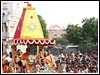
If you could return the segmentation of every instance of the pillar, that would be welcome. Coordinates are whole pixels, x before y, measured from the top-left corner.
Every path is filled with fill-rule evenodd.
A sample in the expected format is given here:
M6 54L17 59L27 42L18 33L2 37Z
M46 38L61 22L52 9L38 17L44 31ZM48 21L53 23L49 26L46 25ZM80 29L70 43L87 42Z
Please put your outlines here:
M37 46L37 54L39 54L39 46Z
M40 55L43 59L44 57L44 46L40 46Z
M12 60L13 66L14 68L15 59L15 55L16 45L11 45L12 53Z

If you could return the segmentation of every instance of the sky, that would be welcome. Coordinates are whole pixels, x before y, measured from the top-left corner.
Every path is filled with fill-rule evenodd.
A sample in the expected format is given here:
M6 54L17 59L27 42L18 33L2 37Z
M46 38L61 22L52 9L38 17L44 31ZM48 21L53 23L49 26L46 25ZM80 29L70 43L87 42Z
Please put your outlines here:
M99 19L99 1L25 1L23 2L28 2L32 4L32 7L35 7L36 9L37 14L41 15L42 17L45 21L47 25L47 27L50 27L52 25L56 25L56 24L62 27L66 27L65 28L69 25L67 24L79 24L81 26L82 19L86 18L95 17Z
M56 24L63 27L67 27L69 23L70 24L79 24L81 26L82 19L87 18L94 17L99 18L99 1L30 1L32 2L28 2L32 4L32 7L35 7L36 9L37 14L41 15L46 22L48 28L49 27L51 26L49 25L54 25Z

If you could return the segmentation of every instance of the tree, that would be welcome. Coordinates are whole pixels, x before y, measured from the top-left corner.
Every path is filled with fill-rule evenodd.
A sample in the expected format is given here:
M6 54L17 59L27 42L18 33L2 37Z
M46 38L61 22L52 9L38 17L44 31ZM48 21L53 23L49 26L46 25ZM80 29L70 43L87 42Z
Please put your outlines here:
M98 19L94 17L90 18L87 18L83 19L82 24L83 22L82 30L83 28L83 35L84 39L83 43L86 44L87 43L91 43L96 44L98 41Z
M43 31L44 37L44 38L48 38L48 34L49 34L47 30L46 29L46 25L47 27L45 20L43 20L42 16L38 15L39 20Z
M66 39L58 38L54 38L52 39L56 40L56 44L58 45L58 44L62 45L66 45Z
M67 34L66 35L66 40L67 38L70 44L75 44L76 45L81 44L83 39L82 34L82 28L77 25L71 24L69 24L66 30Z
M63 45L67 45L68 41L66 38L65 34L60 35L63 37L61 38L54 38L52 39L56 40L56 44L59 45L57 44Z

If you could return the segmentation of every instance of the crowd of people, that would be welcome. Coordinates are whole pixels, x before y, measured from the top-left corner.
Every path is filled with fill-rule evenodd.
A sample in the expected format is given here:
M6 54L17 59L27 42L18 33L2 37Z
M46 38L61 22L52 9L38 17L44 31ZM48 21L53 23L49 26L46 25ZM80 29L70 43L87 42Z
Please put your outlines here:
M77 54L75 54L72 52L68 53L70 54L65 54L65 55L62 53L60 54L57 61L56 62L57 68L56 69L58 70L55 70L59 73L64 73L62 72L67 73L98 73L98 53L94 51L91 52L87 54L87 53L82 54L79 50Z
M72 52L64 54L62 51L58 56L57 60L54 60L54 56L51 52L50 50L44 52L44 58L42 58L40 54L35 55L37 56L33 55L30 51L30 48L26 48L26 53L22 53L22 51L20 49L16 50L15 55L14 61L13 62L12 54L11 52L3 54L2 59L2 72L5 73L51 73L49 72L54 73L98 73L98 53L94 51L92 51L89 53L81 53L79 49L77 53L78 54L75 54Z
M2 72L5 73L48 73L49 70L50 72L51 68L53 73L55 71L53 71L55 68L53 63L55 63L54 59L53 58L53 56L50 51L44 53L44 58L42 58L40 54L37 54L36 56L31 53L30 48L26 48L26 52L25 53L21 53L23 52L19 49L14 52L14 54L15 58L13 60L12 53L11 52L7 53L7 51L4 55L3 53L2 60ZM51 58L52 60L50 60Z

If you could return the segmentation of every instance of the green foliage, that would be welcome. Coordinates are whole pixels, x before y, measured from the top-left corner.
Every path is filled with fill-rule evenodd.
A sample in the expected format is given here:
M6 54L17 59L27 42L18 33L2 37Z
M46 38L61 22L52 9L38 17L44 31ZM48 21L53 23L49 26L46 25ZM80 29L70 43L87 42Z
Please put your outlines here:
M98 41L98 19L97 19L94 17L90 18L87 18L83 19L82 24L83 24L82 27L77 26L79 25L69 24L66 30L67 34L66 33L66 37L70 43L79 45L84 44L91 45L92 44L96 44Z
M98 19L97 19L94 17L93 17L89 19L87 18L83 19L82 24L83 22L83 33L84 39L85 41L88 40L94 44L96 44L98 41ZM84 43L85 43L85 42L84 42Z
M46 25L47 27L45 20L43 20L42 16L38 15L39 20L43 31L44 37L44 38L48 38L48 34L49 34L47 30L46 29Z
M69 40L70 43L77 44L81 44L83 39L82 34L82 28L77 25L69 24L66 31L67 31L67 35L66 35L68 40Z
M80 27L80 26L76 24L76 25L73 24L69 24L66 30L66 33L68 34L62 34L62 38L54 38L55 41L56 39L56 43L59 44L64 45L71 44L80 45L84 44L89 45L98 43L98 19L94 17L90 18L87 18L83 19L82 23L82 27ZM46 39L48 36L48 31L46 29L46 24L44 19L43 21L43 19L39 14L38 16L43 30L44 36Z
M52 39L56 40L56 44L59 45L57 44L63 45L67 45L68 41L65 36L65 34L62 34L62 38L54 38Z

